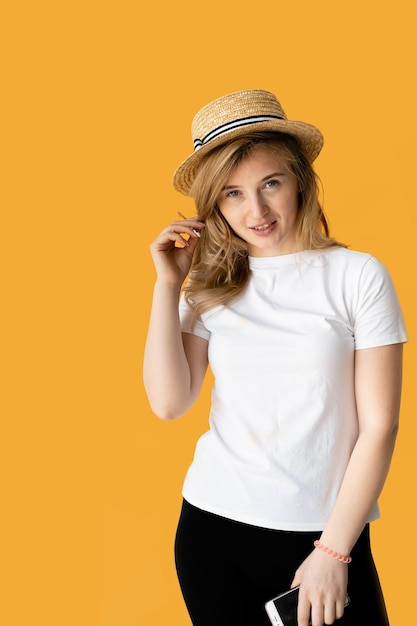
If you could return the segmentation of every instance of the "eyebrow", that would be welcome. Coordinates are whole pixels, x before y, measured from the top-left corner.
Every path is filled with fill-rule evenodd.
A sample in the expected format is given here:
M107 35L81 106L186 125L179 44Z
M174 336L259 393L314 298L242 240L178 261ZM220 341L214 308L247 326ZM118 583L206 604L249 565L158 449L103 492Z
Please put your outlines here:
M261 179L260 183L262 183L274 177L281 177L285 176L285 172L274 172L270 174ZM239 185L227 185L222 188L222 191L226 190L235 189L239 187Z

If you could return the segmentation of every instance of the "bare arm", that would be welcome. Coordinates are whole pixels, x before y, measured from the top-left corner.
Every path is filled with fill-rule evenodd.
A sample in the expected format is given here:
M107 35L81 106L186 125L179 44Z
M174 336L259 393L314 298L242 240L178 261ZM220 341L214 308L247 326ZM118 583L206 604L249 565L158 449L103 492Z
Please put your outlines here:
M173 419L187 411L196 399L200 390L207 367L207 350L208 342L196 336L181 333L178 309L178 302L182 285L190 269L193 253L199 239L194 230L200 230L204 226L196 220L186 220L182 222L174 222L163 231L151 245L151 251L157 272L157 280L155 286L144 358L144 383L152 409L162 419ZM190 236L188 241L181 236L182 232ZM183 247L175 246L176 241Z
M355 387L359 424L359 436L349 462L333 512L321 536L321 542L340 554L349 554L365 525L369 515L381 492L388 473L397 434L401 391L402 365L402 343L373 349L358 350L355 355ZM348 565L340 562L321 551L315 549L299 568L293 582L293 586L301 584L298 614L299 626L307 626L311 612L313 626L333 623L334 619L342 617L347 583Z

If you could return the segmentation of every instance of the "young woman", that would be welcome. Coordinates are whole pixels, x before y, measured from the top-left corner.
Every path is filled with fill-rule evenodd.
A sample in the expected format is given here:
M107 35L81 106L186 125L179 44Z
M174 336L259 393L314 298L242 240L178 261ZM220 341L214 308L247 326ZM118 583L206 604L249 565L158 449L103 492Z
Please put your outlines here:
M269 624L264 602L291 587L299 586L298 626L333 624L361 626L388 626L388 619L369 542L369 523L379 516L377 501L387 475L397 433L401 384L402 344L407 339L400 307L388 272L373 256L349 250L329 236L326 220L319 202L316 176L311 165L322 147L323 137L315 126L288 120L275 95L261 90L232 93L206 105L193 120L194 153L179 166L174 177L175 188L195 199L197 217L173 222L152 242L151 250L157 273L144 365L144 381L153 411L162 419L174 419L187 412L198 396L209 362L215 378L208 431L199 441L183 489L184 500L176 538L176 561L180 584L194 626L260 626Z

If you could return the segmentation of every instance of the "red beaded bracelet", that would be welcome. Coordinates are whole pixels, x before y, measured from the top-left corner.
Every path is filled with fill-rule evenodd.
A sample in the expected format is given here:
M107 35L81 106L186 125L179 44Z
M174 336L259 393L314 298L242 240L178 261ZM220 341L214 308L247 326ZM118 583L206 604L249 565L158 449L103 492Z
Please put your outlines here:
M323 551L327 554L339 561L343 563L347 564L351 563L352 559L353 558L349 555L342 555L330 549L324 545L318 540L317 539L314 543L315 548L319 549Z

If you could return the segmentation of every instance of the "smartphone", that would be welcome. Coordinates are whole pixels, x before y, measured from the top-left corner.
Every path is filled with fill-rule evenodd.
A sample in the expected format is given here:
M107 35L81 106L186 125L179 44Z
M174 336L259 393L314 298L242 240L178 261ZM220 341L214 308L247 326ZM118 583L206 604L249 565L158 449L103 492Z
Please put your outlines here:
M266 603L265 608L268 616L273 626L298 626L297 613L299 590L299 586L292 589L277 596ZM345 607L348 606L350 601L348 595L346 598Z
M298 603L299 587L296 587L283 593L272 599L265 604L265 608L268 616L271 622L274 626L297 626L297 609Z

